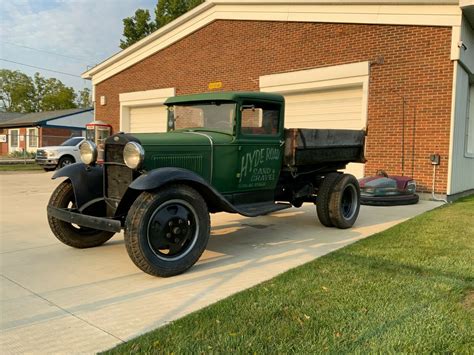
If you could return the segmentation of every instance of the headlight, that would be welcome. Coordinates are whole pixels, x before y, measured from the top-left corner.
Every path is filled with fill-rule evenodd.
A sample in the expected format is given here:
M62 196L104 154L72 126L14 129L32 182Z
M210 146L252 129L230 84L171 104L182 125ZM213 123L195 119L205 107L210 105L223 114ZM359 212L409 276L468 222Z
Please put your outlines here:
M56 156L56 152L54 151L48 151L47 153L47 157L51 158Z
M96 144L91 141L87 141L87 140L82 143L81 143L79 148L81 159L83 163L88 165L93 164L97 161L97 149Z
M136 169L140 168L143 162L144 158L144 151L143 147L139 144L135 142L130 142L126 144L124 148L123 155L124 162L128 167L132 169Z

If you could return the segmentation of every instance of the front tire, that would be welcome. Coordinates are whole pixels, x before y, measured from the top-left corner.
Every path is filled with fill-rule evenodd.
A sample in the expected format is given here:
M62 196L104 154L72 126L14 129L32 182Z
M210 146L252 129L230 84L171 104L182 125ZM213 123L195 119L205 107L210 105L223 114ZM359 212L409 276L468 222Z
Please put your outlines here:
M332 223L336 228L345 229L352 227L358 216L360 208L360 188L357 179L352 175L348 174L344 174L336 183L329 202L329 215Z
M207 206L203 198L198 192L186 185L172 185L153 192L143 192L135 201L131 207L126 220L125 240L127 251L134 264L143 271L154 276L168 277L183 273L196 263L206 248L210 232L210 220Z
M67 156L69 155L61 157L58 163L58 168L62 168L67 165L70 165L75 163L75 159L71 156Z
M48 220L51 230L58 240L67 245L78 249L95 247L103 244L111 238L115 233L88 228L79 226L63 221L51 216L48 216ZM61 183L54 191L49 201L49 205L59 208L70 208L75 207L75 199L72 185L70 181L66 180Z

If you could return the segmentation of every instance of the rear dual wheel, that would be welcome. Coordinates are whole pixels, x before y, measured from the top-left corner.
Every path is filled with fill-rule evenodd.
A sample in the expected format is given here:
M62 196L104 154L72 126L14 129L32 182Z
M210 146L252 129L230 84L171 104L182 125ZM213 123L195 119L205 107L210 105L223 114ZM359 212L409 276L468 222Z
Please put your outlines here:
M352 227L358 217L360 206L360 188L357 180L353 175L345 174L332 173L327 175L320 187L318 194L317 207L318 218L322 224L328 227L334 226L341 229L346 229Z
M210 228L210 220L207 206L201 195L196 191L188 186L182 185L173 185L156 191L142 193L133 204L128 214L126 222L125 241L128 254L137 267L148 274L156 276L167 277L179 274L185 271L197 262L205 249L209 238Z

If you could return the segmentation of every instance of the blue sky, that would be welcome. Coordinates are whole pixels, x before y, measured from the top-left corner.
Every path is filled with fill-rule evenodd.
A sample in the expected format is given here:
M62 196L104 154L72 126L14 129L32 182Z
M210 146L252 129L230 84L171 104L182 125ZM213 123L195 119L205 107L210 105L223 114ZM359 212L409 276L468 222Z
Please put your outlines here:
M119 45L123 30L122 19L132 15L138 7L149 9L152 14L157 0L0 0L0 58L12 61L50 69L79 76L89 66L99 63L120 50ZM86 87L90 87L90 82L77 77L32 68L0 60L0 68L14 70L19 70L29 75L39 72L44 76L57 78L67 85L73 87L77 90Z

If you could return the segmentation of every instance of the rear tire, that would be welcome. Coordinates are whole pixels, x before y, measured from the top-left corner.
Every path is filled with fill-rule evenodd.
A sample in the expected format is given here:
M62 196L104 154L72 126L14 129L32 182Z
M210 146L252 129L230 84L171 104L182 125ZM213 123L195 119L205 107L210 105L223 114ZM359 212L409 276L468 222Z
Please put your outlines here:
M48 220L51 230L58 240L67 245L78 249L95 247L103 244L111 238L115 233L88 228L74 225L51 216L48 216ZM70 181L66 180L61 183L54 191L49 201L49 205L59 208L69 208L70 206L75 204L75 199L72 185Z
M135 201L131 207L126 220L125 241L128 254L136 266L146 273L155 276L167 277L181 274L196 263L206 248L210 232L210 219L207 205L201 195L195 190L185 185L172 185L153 192L143 192Z
M333 227L329 214L329 203L330 199L334 186L337 182L343 175L339 173L328 173L325 177L319 188L317 196L316 205L317 215L319 220L324 226L329 227Z
M360 188L357 180L353 175L347 174L343 174L341 178L336 183L329 202L329 213L332 224L336 227L342 229L346 229L352 227L358 216L360 208Z

